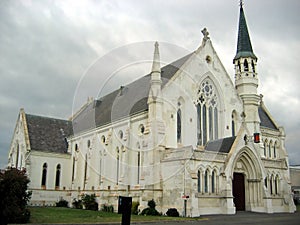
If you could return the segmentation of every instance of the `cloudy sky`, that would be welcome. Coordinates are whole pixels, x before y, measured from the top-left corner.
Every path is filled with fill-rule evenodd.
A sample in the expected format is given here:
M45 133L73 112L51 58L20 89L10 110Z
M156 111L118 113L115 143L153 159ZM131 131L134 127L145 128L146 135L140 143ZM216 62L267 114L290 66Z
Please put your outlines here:
M85 73L96 60L123 46L129 45L134 43L159 41L179 46L189 52L198 48L202 39L201 29L207 26L214 46L226 69L232 78L234 77L232 61L236 50L237 28L239 12L239 0L193 0L111 1L65 1L45 0L41 1L11 0L9 1L0 1L0 151L0 169L6 165L8 151L19 109L23 107L27 113L63 118L67 118L72 114L73 102L78 85ZM287 134L286 145L290 159L290 164L300 164L300 152L298 148L300 133L300 73L300 38L300 19L299 12L300 0L245 0L245 11L249 30L254 51L258 59L258 70L260 81L259 92L264 95L264 102L276 120L278 124L284 126ZM146 52L152 57L152 51ZM89 96L81 96L85 99Z

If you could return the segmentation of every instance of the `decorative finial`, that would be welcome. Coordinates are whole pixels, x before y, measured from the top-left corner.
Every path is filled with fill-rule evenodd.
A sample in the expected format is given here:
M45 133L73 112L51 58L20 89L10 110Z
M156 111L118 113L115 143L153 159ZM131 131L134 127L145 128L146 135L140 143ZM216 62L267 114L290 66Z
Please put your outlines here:
M240 7L242 8L244 4L244 1L242 0L240 0Z
M204 37L203 38L204 43L209 39L211 38L209 36L208 38L209 32L208 33L207 28L205 28L202 30L201 31Z

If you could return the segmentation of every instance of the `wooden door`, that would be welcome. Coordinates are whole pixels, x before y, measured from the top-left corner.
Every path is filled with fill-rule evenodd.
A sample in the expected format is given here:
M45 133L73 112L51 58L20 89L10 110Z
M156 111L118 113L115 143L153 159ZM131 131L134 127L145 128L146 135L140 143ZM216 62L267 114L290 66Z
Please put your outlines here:
M245 183L244 174L240 173L234 173L233 178L233 194L234 200L233 200L237 211L245 211Z

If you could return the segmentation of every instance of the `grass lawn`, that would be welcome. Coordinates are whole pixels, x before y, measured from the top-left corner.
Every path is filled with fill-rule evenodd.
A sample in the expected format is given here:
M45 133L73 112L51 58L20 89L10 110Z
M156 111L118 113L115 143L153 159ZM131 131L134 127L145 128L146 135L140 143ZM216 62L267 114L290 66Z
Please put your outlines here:
M90 223L113 222L121 222L121 214L96 211L84 210L67 208L53 207L30 207L31 216L30 223L34 223L38 224L45 223ZM166 221L175 220L190 220L191 218L174 217L158 216L143 216L131 215L131 221L161 221L168 220Z

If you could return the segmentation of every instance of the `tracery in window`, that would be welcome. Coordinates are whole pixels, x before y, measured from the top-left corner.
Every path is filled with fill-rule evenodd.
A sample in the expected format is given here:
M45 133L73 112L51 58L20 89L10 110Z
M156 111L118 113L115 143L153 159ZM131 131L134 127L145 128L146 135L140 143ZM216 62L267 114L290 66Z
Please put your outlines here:
M219 127L218 120L219 117L218 112L218 99L217 95L216 90L212 83L208 78L203 82L202 82L197 93L196 105L197 113L197 145L205 145L209 140L213 140L218 138L218 125Z

